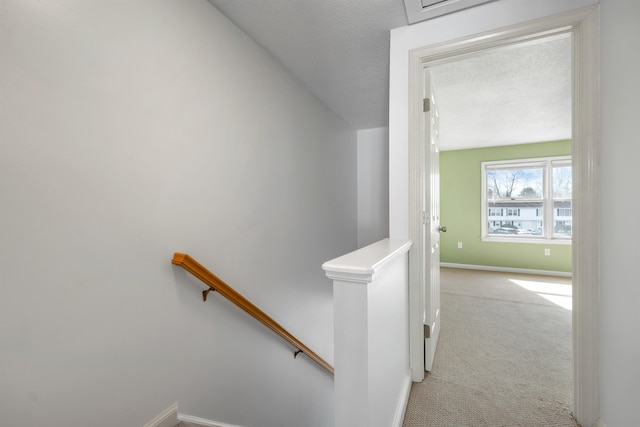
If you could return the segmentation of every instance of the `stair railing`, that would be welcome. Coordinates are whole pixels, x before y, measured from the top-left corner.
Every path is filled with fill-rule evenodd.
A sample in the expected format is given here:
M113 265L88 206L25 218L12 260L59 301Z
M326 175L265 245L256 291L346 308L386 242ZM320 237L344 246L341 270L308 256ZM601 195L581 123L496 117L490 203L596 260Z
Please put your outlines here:
M216 291L247 313L266 326L290 344L297 350L293 353L295 359L299 353L304 353L308 357L330 373L334 375L334 368L327 362L285 329L260 309L239 293L188 255L180 253L175 253L171 263L180 266L210 287L201 293L205 302L209 291Z

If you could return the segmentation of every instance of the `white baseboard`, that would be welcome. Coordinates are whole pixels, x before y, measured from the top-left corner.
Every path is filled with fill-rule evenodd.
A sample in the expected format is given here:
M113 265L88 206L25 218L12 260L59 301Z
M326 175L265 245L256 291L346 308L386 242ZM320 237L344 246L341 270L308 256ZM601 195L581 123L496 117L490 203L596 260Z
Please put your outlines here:
M145 424L144 427L175 427L178 422L178 402L176 402L152 420Z
M186 422L197 425L203 427L243 427L241 426L224 423L214 421L206 419L188 415L182 414L178 414L178 420L181 421Z
M491 266L448 263L442 263L441 261L440 266L442 267L464 269L491 271L514 273L524 274L543 275L549 276L572 277L572 273L570 272L553 271L543 270L527 269L503 267Z
M401 394L399 398L393 423L393 427L402 427L410 394L410 391L412 386L411 371L409 370L405 376L402 386Z

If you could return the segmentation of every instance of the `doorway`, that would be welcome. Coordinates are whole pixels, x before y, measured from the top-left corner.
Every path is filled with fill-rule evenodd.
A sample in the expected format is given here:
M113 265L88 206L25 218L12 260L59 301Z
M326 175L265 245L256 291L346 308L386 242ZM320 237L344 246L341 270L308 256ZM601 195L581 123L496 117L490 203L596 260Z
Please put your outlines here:
M422 71L425 67L443 60L564 32L571 32L574 41L572 51L574 64L573 79L572 151L573 161L574 205L572 258L574 291L573 302L574 384L574 416L582 425L593 425L598 418L597 306L598 276L598 250L597 189L598 117L598 22L597 9L582 9L551 18L547 18L463 39L410 50L409 75L409 133L408 156L409 178L409 209L408 216L409 238L415 242L410 257L410 364L414 381L421 381L424 375L424 351L423 347L425 298L424 284L418 281L424 268L421 235L422 213L418 208L420 204L420 145L424 138L424 130L420 127L423 102Z

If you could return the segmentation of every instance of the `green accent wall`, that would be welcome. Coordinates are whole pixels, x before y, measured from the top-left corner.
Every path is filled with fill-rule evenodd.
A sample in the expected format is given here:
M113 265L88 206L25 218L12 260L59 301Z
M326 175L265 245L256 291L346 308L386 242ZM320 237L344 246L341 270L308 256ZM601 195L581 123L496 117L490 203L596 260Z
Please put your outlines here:
M441 225L447 226L447 233L440 233L441 243L441 262L450 263L568 272L572 269L571 245L543 243L520 243L482 242L481 235L481 162L490 161L554 156L571 154L571 141L556 141L477 149L446 151L440 153ZM550 248L550 256L544 256L544 248ZM458 250L457 243L462 242L463 248Z

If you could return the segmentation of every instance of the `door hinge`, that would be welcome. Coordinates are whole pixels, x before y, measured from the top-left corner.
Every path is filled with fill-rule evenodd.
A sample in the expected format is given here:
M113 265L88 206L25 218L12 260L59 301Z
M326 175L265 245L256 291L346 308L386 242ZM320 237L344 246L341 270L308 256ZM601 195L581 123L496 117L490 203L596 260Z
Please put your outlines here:
M424 325L424 338L430 338L430 325Z
M428 98L424 98L423 101L423 112L429 112L430 110L430 99Z

